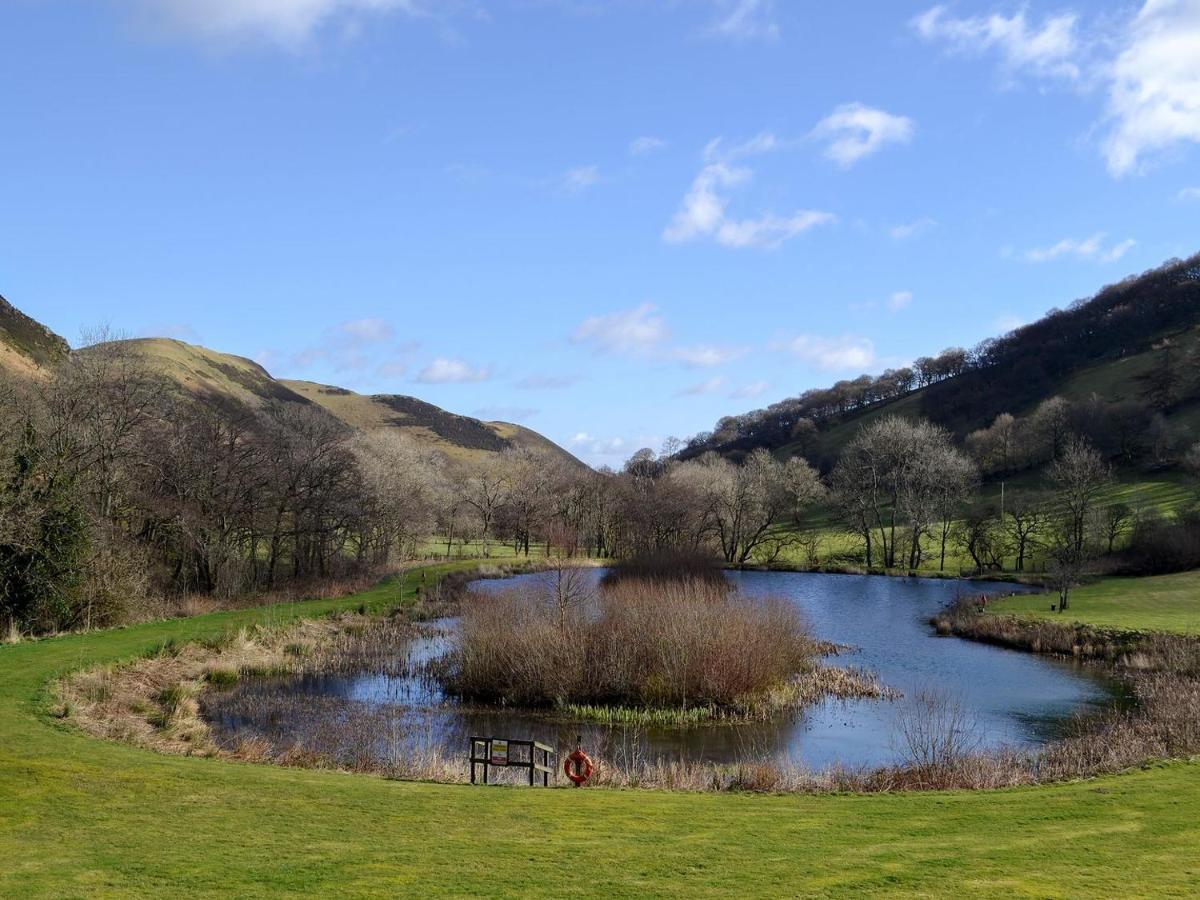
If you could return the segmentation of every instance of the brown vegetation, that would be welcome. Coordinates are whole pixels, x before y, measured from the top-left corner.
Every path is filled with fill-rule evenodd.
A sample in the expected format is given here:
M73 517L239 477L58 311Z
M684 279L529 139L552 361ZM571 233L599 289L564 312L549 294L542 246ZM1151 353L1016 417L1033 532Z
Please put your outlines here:
M598 593L569 598L565 611L561 599L544 592L515 592L470 601L464 606L459 644L444 676L452 692L472 700L531 707L588 704L646 707L746 707L789 681L796 673L812 669L818 652L794 605L782 600L749 599L709 581L624 580Z

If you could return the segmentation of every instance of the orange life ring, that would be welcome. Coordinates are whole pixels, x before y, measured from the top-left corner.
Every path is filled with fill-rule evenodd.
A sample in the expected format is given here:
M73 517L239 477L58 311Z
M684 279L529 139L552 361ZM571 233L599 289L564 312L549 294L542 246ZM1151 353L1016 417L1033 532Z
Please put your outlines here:
M589 756L580 749L576 750L564 759L564 774L577 786L581 785L592 777L594 769L593 763Z

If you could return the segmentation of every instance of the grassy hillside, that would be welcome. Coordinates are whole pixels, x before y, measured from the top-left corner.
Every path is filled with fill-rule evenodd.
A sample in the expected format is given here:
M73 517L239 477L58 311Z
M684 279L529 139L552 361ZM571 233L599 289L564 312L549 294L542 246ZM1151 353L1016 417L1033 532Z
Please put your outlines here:
M1080 405L1096 396L1114 407L1108 411L1131 423L1131 414L1162 412L1176 433L1200 426L1200 254L1184 260L1173 259L1156 268L1103 288L1092 297L1052 310L1039 319L967 350L951 348L934 357L920 357L907 366L811 389L758 410L723 417L712 430L692 437L678 455L686 460L712 450L736 460L760 446L784 457L802 453L827 468L862 426L888 413L932 420L960 437L989 425L1001 413L1026 416L1048 397L1061 396ZM1128 445L1120 453L1132 459ZM1090 409L1093 423L1101 421ZM815 423L818 434L807 433Z
M453 461L467 462L512 447L523 447L557 456L577 465L583 464L552 442L533 431L511 423L487 422L451 413L414 397L395 395L361 395L345 389L306 381L282 380L280 384L310 402L317 404L348 425L363 431L397 429L423 445L443 452Z
M51 715L47 681L66 671L136 657L171 641L215 637L230 630L366 605L380 610L413 600L418 578L412 575L357 597L219 614L0 648L0 859L0 896L269 896L336 893L340 896L448 895L773 896L1069 896L1194 895L1200 888L1199 763L1163 764L1115 777L1042 788L970 793L812 797L452 786L391 782L371 777L158 755L119 743L99 742L65 727Z
M20 376L35 376L41 371L66 359L71 349L65 340L18 310L0 295L0 371Z
M253 409L272 403L292 403L317 406L352 428L364 431L395 428L432 450L443 451L452 462L463 463L483 458L512 446L523 446L557 455L581 466L578 460L541 435L510 423L490 423L450 413L416 398L400 396L365 396L340 388L303 381L276 380L262 366L250 360L172 339L150 338L125 342L153 368L193 395L231 400Z
M123 343L145 360L149 367L173 380L188 392L196 395L227 398L256 409L269 402L286 402L308 404L306 400L277 381L259 364L241 357L221 353L173 339L159 338L132 339Z
M1060 396L1073 401L1087 401L1095 396L1109 404L1142 399L1146 392L1146 379L1159 358L1160 351L1148 347L1142 351L1083 368L1054 383L1044 395L1035 400L1015 403L1007 411L1018 416L1028 415L1044 397ZM825 424L808 450L811 457L831 462L862 428L887 415L897 415L914 420L929 416L930 395L938 386L917 389L895 400L878 403ZM1200 435L1200 402L1191 401L1180 404L1167 412L1165 418L1170 423L1185 426ZM1200 351L1200 326L1169 335L1178 352ZM800 452L802 445L795 441L782 444L773 450L776 456L785 459ZM979 427L988 424L984 419L972 423Z

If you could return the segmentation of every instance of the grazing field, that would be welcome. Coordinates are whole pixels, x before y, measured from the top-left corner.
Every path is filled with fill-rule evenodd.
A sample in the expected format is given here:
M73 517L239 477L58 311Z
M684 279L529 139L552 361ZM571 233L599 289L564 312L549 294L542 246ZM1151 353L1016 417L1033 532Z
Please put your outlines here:
M68 729L52 716L48 681L75 668L137 657L171 641L214 637L233 628L275 624L362 605L379 610L414 601L422 576L415 572L357 597L225 613L0 647L0 895L17 897L98 895L219 896L455 894L562 895L585 891L615 895L854 895L912 892L926 895L1031 896L1193 895L1200 890L1200 763L1170 763L1115 777L1045 788L981 793L813 797L482 788L391 782L369 777L158 755L122 744L100 742Z
M1118 629L1200 633L1200 570L1182 573L1144 578L1108 578L1072 591L1068 610L1063 613L1051 612L1049 606L1054 600L1044 595L1027 595L1008 598L994 605L994 612L1058 620L1072 620L1087 624Z

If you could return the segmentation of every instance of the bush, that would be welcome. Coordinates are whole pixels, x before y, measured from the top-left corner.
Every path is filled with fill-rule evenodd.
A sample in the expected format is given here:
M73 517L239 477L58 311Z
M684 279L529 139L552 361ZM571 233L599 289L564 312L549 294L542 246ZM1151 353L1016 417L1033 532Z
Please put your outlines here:
M696 581L731 587L716 559L701 552L676 549L667 549L642 554L616 562L608 569L601 582L607 586L614 585L626 580L635 580L661 582L669 581L680 582Z
M1140 576L1175 573L1200 568L1200 517L1193 513L1175 521L1155 519L1136 529L1127 550L1121 554L1113 568L1113 574L1134 575Z
M470 601L464 607L459 644L442 675L450 691L468 699L536 707L576 704L663 708L713 707L730 709L746 706L812 663L817 650L794 606L785 600L751 599L704 580L666 581L625 579L563 611L548 594L514 592Z

